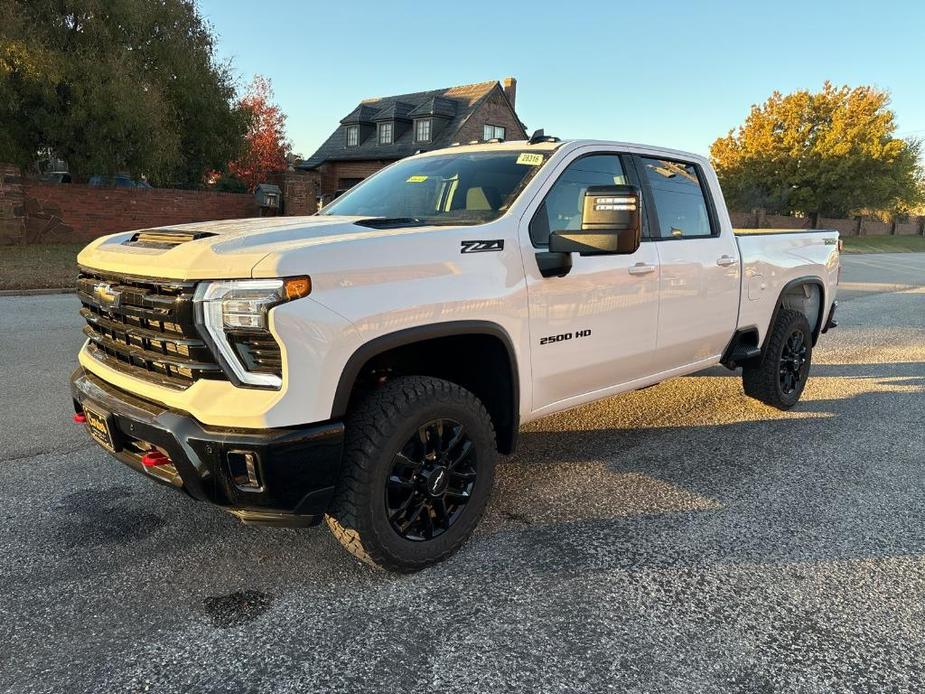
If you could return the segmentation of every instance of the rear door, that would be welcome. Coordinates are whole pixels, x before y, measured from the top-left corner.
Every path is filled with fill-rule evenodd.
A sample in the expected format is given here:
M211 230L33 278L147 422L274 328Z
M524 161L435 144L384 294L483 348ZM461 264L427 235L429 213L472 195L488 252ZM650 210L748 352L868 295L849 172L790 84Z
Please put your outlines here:
M525 251L524 261L528 285L533 382L533 409L559 409L554 405L569 406L565 401L646 376L652 369L652 353L655 347L658 310L658 259L655 243L643 242L633 255L572 256L572 269L563 277L543 277L539 272L535 256ZM630 157L615 151L589 151L559 166L522 221L523 249L538 252L546 251L550 231L581 228L583 196L589 185L639 184Z
M644 197L654 204L655 236L660 269L660 305L655 358L659 372L683 367L714 358L724 351L736 327L740 292L740 268L738 248L730 227L722 230L702 167L695 162L638 156L635 163L643 183Z

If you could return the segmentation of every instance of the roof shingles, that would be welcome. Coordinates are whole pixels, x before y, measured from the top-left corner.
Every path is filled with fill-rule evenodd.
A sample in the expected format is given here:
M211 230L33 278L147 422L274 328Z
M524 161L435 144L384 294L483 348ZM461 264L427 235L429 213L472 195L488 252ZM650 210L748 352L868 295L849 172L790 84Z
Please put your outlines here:
M501 89L498 80L480 83L381 98L365 99L342 120L340 125L312 156L298 165L299 169L313 169L327 161L384 160L399 159L410 155L422 148L422 143L413 142L413 128L405 128L392 143L380 145L374 130L356 146L346 147L346 128L350 125L397 119L408 120L418 117L436 116L446 119L446 125L435 133L433 141L426 144L426 148L431 149L447 146L453 143L460 128L482 100L496 88Z

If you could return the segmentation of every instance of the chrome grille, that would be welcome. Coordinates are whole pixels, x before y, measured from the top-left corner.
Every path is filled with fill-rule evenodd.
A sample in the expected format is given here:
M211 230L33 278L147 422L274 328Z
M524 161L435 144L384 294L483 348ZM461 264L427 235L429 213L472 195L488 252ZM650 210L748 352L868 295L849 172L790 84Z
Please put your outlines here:
M80 312L87 322L84 332L90 340L89 353L109 366L133 376L175 388L186 388L200 378L226 379L225 374L195 328L193 298L196 282L126 277L81 268L77 284L78 296L83 306Z

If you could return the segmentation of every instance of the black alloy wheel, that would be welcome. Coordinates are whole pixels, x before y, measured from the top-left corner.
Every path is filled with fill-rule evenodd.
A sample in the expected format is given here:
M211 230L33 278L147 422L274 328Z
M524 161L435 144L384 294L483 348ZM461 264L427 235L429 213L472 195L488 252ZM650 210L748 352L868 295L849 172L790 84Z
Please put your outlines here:
M800 329L795 329L784 344L781 354L779 366L780 387L784 395L790 395L798 389L805 378L805 369L807 362L807 349L805 333Z
M452 382L428 376L398 376L358 399L346 419L342 470L332 504L326 516L327 525L346 550L370 566L401 572L416 571L445 559L463 545L480 520L489 501L497 458L497 446L493 423L484 405L473 393Z
M812 329L806 317L802 312L784 308L780 310L774 322L771 326L760 357L743 364L743 385L746 395L782 410L790 409L799 401L809 376L812 357Z
M473 444L463 424L451 419L437 419L424 424L407 442L395 457L391 473L387 479L385 504L391 526L402 538L413 541L428 541L446 532L459 517L470 499L477 477L477 458Z

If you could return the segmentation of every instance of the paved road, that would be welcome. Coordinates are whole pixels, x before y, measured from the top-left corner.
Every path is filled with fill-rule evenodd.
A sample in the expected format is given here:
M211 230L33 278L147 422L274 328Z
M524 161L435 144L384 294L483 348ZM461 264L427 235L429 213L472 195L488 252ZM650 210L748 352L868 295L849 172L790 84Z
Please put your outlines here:
M739 379L720 368L533 423L523 431L521 451L500 466L498 490L478 535L448 562L410 577L373 573L355 563L323 529L300 531L248 528L213 509L156 486L106 457L69 421L65 380L80 340L73 296L0 298L0 385L5 423L0 435L0 692L216 691L545 691L913 691L925 688L925 406L925 289L889 293L857 292L841 306L841 327L821 343L803 403L784 414L744 398ZM876 260L850 257L844 279L874 285L903 284Z
M913 287L925 286L925 253L895 253L891 254L863 254L842 256L843 275L839 293L844 300L874 293L897 291Z

